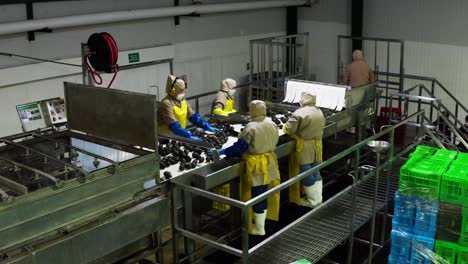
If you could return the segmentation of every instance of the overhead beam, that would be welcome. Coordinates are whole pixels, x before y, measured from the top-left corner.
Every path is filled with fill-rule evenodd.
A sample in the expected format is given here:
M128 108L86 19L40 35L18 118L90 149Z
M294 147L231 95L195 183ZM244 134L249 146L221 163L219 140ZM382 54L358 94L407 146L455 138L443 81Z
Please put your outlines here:
M18 4L32 3L45 2L55 2L72 1L82 1L80 0L1 0L0 3L0 5Z

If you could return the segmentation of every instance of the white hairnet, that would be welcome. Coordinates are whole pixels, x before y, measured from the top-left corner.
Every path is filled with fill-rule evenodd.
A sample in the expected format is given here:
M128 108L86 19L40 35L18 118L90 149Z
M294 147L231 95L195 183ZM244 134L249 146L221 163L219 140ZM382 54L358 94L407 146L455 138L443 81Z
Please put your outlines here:
M315 106L316 104L316 96L311 94L307 92L303 92L301 95L300 104L302 106Z
M234 80L229 78L222 80L220 90L222 91L226 91L226 92L230 89L235 88L237 86L237 82Z
M172 75L169 75L167 79L166 88L166 93L170 93L173 86L176 90L176 94L185 89L185 84L184 80L180 79L177 79L174 84L174 79L175 81L176 77Z
M254 100L250 103L249 112L249 113L252 118L259 117L261 116L266 117L266 106L265 102L258 100Z

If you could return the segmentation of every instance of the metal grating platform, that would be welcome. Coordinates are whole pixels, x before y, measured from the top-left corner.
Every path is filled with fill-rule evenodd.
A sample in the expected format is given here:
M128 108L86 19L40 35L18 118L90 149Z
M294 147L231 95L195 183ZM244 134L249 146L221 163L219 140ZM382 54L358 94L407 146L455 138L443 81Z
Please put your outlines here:
M318 261L349 237L350 217L352 213L352 188L348 187L345 191L328 201L318 210L310 216L303 222L287 230L255 253L249 259L249 263L275 263L282 264L292 262L300 259L305 258L314 263ZM374 189L374 177L363 180L358 184L354 228L355 231L370 220L372 211L372 200ZM399 171L405 160L398 160L394 165L390 174L390 198L394 193L398 188ZM379 191L377 199L377 206L378 210L382 209L385 204L385 192L388 180L387 173L382 173L379 182Z

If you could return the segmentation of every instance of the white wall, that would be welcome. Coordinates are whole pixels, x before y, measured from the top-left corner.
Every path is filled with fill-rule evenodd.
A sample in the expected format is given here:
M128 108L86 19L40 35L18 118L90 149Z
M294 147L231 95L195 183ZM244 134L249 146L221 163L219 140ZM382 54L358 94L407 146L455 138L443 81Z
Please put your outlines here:
M337 47L337 35L350 35L351 31L350 24L350 0L330 0L326 1L321 1L309 8L301 8L299 11L299 17L298 32L309 32L309 69L310 73L315 74L318 81L336 83L337 77L337 58L338 54Z
M405 39L405 59L404 66L406 74L435 77L456 97L468 107L468 95L467 90L468 76L465 72L468 68L468 35L464 34L468 20L466 14L468 7L468 2L461 0L440 1L434 0L420 0L412 1L396 0L392 1L378 0L366 0L364 4L364 34L367 36ZM453 111L454 106L445 94L436 91L436 96L441 97L444 104L448 104ZM416 82L407 81L406 88ZM462 112L461 120L466 113Z
M199 17L182 17L180 26L175 26L173 18L101 25L94 27L83 27L36 34L36 41L28 42L26 34L20 34L0 37L0 51L9 52L49 59L62 59L80 57L80 43L85 42L91 33L106 31L113 35L121 50L138 49L173 44L175 50L174 61L174 75L188 74L190 88L187 95L192 95L218 89L219 83L223 78L230 77L239 79L248 74L246 67L249 57L248 39L252 39L285 34L285 8L210 15ZM21 132L20 124L14 106L22 103L59 96L63 96L62 81L81 82L81 77L76 75L37 81L25 84L0 86L0 136ZM87 1L58 2L34 4L34 9L36 18L63 16L74 14L166 6L170 6L173 1L166 0L162 1L146 0L133 1L121 0L89 0ZM25 20L25 9L23 5L0 6L0 22ZM34 62L27 60L0 56L0 69L30 64ZM207 112L212 98L202 102L202 113ZM51 76L56 74L57 68L50 68ZM162 87L165 83L165 79L159 81ZM143 72L138 79L145 78ZM204 0L203 3L214 2ZM191 1L183 1L183 5ZM23 71L15 74L25 74ZM140 80L143 84L146 80Z

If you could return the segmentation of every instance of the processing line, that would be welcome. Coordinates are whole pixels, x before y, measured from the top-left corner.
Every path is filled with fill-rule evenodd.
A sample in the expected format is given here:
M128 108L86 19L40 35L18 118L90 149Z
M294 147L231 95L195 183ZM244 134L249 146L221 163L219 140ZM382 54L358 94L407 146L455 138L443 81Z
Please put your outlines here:
M215 248L220 249L239 257L243 257L244 261L247 250L244 246L241 250L228 246L229 238L239 238L242 230L238 229L242 222L241 209L237 202L239 198L237 178L244 174L244 162L234 159L224 159L174 177L171 181L173 184L172 199L182 198L182 206L173 210L173 226L176 238L183 237L192 242L186 242L185 255L190 257L183 259L178 259L179 252L177 243L173 244L175 249L174 256L176 263L188 259L194 261L195 240ZM379 95L376 91L376 84L371 84L364 86L346 90L345 95L346 107L340 111L329 109L323 109L326 120L326 126L324 132L324 138L335 135L339 132L354 126L358 128L357 133L362 133L362 128L366 124L371 124L375 116L376 103ZM194 220L198 218L200 213L200 204L211 204L211 199L230 206L231 210L235 216L231 218L231 222L238 226L232 227L226 234L215 240L204 237L199 222ZM283 103L268 103L269 112L274 115L273 119L280 128L283 124L282 117L297 109L300 106ZM279 159L286 157L294 150L295 142L282 136L275 152ZM212 192L214 188L230 183L231 191L230 197L221 197ZM318 84L324 87L336 87L336 85L301 81L307 84ZM203 197L202 202L196 201L198 196Z
M138 259L156 250L158 262L164 263L162 251L163 243L161 233L163 228L192 216L192 206L179 191L172 192L169 182L186 184L207 190L229 183L243 173L243 163L235 159L206 159L205 150L217 147L212 143L198 143L175 137L158 136L156 119L157 103L155 96L69 83L64 84L68 129L39 129L0 139L0 263L92 263L113 262L123 259ZM346 90L346 107L343 111L324 110L327 122L323 137L329 137L347 128L371 121L375 116L375 106L378 95L374 84ZM196 165L181 170L179 162L162 166L161 162L173 154L159 155L161 151L173 145L190 151L191 161L197 159ZM287 104L269 104L275 119L280 120L287 111L294 111L298 106ZM243 124L233 124L222 142L217 142L224 148L233 144L236 140L235 134L242 129ZM284 138L276 149L279 158L287 156L293 150L294 142ZM193 206L195 214L201 214L212 208L210 204ZM176 224L174 242L181 235Z

